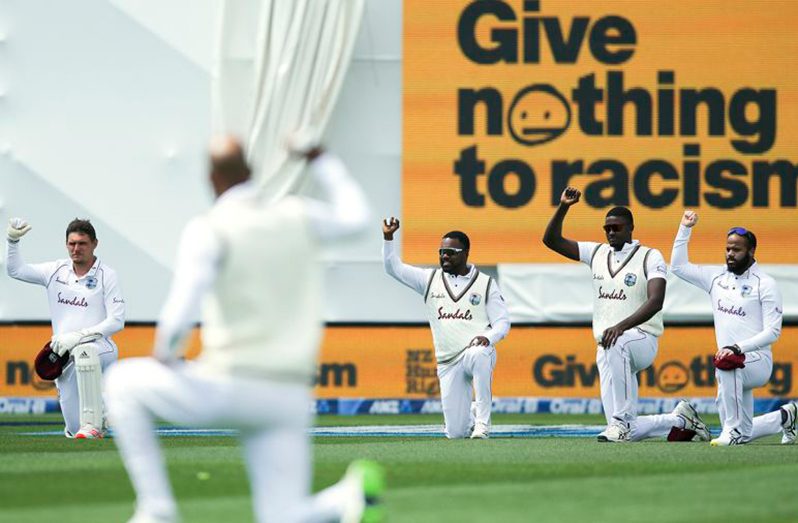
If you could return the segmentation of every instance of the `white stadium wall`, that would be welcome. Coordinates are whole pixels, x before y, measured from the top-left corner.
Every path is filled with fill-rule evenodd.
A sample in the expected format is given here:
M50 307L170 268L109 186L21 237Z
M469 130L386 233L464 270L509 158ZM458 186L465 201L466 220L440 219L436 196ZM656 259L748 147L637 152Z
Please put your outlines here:
M63 257L63 231L67 222L78 215L94 221L100 238L99 256L117 269L127 300L129 321L155 321L168 286L178 233L188 218L208 207L212 199L205 181L204 149L210 130L210 75L216 2L212 0L180 0L139 2L132 0L41 0L0 3L0 224L12 216L26 216L35 228L23 241L23 256L29 263ZM398 0L369 0L347 78L326 134L329 147L341 156L368 193L374 209L374 226L369 236L330 249L325 256L328 278L327 320L331 322L423 322L425 313L416 294L385 276L382 269L380 218L402 213L402 2ZM586 269L573 265L512 264L489 267L505 289L514 322L588 322L590 317ZM0 322L46 321L49 313L41 289L0 276ZM675 284L667 296L666 319L674 321L710 321L707 299L685 285ZM773 269L783 288L787 318L798 318L798 272L792 265ZM451 215L451 228L459 227L457 214ZM538 242L529 249L545 249Z

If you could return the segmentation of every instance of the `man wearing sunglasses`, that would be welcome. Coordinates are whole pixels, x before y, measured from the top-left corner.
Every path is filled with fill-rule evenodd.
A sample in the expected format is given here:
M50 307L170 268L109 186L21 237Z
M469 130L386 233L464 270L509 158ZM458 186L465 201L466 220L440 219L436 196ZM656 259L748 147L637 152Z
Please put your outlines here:
M717 348L715 357L718 392L716 401L722 425L721 435L710 443L714 446L722 446L743 444L760 437L783 432L782 444L794 444L796 437L796 403L788 403L776 411L753 418L753 389L764 386L769 380L772 372L772 357L771 346L780 337L782 322L782 298L772 278L760 270L755 258L757 240L754 233L742 227L734 227L727 232L725 252L726 266L701 266L688 263L688 244L692 230L699 218L694 211L685 211L674 243L671 260L673 273L680 278L708 292L712 302ZM739 360L733 365L724 365L719 362L734 360L736 355Z
M636 374L650 366L656 356L659 337L663 331L662 308L665 293L667 270L663 257L658 250L642 246L638 241L632 239L634 224L631 211L623 207L615 207L607 213L603 227L608 243L579 242L562 237L562 225L569 208L580 200L581 192L573 187L567 187L562 194L559 206L547 227L543 240L546 246L567 258L585 263L591 268L593 281L593 334L598 345L596 358L599 374L602 403L608 426L597 438L603 442L635 441L651 437L663 436L675 428L690 439L696 435L703 440L709 440L709 431L692 406L686 401L680 402L671 414L636 416L638 385Z
M422 295L427 306L427 314L432 330L445 426L445 433L448 438L460 438L485 439L489 437L492 396L491 390L492 374L496 359L495 344L507 335L510 325L507 308L496 281L467 262L471 242L467 235L459 231L448 232L442 238L439 251L440 269L416 267L402 263L394 248L393 235L399 228L399 219L383 220L383 256L386 273ZM472 388L475 401L472 414Z

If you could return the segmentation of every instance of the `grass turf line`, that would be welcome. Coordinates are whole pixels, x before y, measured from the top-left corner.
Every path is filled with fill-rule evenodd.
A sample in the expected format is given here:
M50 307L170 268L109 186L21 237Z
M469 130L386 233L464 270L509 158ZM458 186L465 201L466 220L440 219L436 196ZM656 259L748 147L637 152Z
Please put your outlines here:
M664 522L685 520L778 522L798 520L798 503L792 479L798 472L798 446L780 446L776 436L740 448L712 448L705 444L668 444L659 440L632 444L600 444L587 438L497 439L482 441L447 441L440 438L314 438L314 489L320 489L338 480L350 460L363 457L377 460L387 468L389 485L385 500L391 522L562 521ZM95 521L125 521L132 511L133 493L112 441L72 441L61 438L18 436L17 431L57 430L59 417L0 416L0 521L35 522L57 520L61 523ZM183 437L162 439L184 522L252 522L246 475L236 439L227 437ZM319 417L318 425L409 424L441 424L440 415L421 416ZM557 415L496 415L495 424L600 424L600 417ZM3 426L2 421L25 421L54 424L50 426Z

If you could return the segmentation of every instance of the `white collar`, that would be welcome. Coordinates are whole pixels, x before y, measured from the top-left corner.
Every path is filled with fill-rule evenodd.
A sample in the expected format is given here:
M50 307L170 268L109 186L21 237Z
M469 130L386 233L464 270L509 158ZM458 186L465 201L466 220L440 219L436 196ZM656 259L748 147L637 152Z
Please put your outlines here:
M474 273L476 269L475 265L471 264L466 265L469 269L469 271L464 275L455 274L447 273L443 272L450 277L454 278L458 277L467 278L471 278Z
M256 190L255 184L251 179L235 185L229 188L216 199L216 204L224 203L229 200L239 200L244 199L252 195Z
M637 240L632 240L632 241L624 244L621 250L617 251L611 248L613 253L617 256L626 255L639 245L641 243Z

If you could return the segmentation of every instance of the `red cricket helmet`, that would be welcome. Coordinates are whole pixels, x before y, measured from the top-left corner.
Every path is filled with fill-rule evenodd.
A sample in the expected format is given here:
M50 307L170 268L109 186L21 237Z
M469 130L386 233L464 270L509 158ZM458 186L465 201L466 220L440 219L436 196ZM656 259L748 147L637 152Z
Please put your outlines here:
M69 359L69 354L67 351L64 355L59 356L51 350L51 343L48 341L35 358L34 366L36 374L41 378L45 380L54 380L60 376Z

